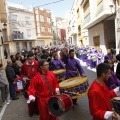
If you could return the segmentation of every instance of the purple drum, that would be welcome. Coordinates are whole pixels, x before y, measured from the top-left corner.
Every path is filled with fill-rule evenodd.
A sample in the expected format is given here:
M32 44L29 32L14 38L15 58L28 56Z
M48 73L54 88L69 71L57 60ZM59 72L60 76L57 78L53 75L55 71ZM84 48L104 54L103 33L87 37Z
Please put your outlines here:
M73 77L75 78L68 79L64 81L59 84L60 85L60 89L61 93L65 93L69 94L72 98L72 99L79 98L86 95L88 91L89 86L89 82L87 78L88 77L77 76L79 77Z

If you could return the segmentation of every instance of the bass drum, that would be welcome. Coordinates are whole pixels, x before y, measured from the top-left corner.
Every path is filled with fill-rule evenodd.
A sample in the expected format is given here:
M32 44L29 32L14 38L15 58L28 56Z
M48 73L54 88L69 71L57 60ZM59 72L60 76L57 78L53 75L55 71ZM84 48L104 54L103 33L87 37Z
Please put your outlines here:
M58 117L62 115L64 113L72 108L73 104L72 100L70 96L66 94L62 94L60 95L51 97L48 102L48 107L49 113L53 116Z
M78 77L71 78L63 81L64 82L59 83L60 87L60 89L61 93L65 93L70 95L72 98L73 99L79 98L86 95L88 91L89 87L89 82L87 77L78 76Z
M120 97L116 97L112 99L111 102L112 107L116 113L120 115Z

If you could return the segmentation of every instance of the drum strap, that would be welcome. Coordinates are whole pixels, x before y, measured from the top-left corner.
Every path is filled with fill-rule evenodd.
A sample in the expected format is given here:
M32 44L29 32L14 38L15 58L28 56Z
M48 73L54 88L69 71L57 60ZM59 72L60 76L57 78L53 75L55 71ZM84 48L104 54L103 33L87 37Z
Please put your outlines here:
M42 77L46 83L48 88L50 91L52 95L54 95L52 91L52 89L49 83L48 82L47 78L43 75L42 76Z

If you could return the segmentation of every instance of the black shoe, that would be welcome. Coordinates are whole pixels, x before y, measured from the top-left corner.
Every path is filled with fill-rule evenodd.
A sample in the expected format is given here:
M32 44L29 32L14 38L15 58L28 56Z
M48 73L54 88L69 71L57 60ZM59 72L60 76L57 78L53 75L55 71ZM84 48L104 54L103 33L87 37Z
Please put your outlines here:
M29 117L32 117L33 115L33 113L29 114Z
M18 100L20 98L13 98L15 99L11 99L14 100Z
M34 114L39 115L39 114L38 110L37 112L34 112Z

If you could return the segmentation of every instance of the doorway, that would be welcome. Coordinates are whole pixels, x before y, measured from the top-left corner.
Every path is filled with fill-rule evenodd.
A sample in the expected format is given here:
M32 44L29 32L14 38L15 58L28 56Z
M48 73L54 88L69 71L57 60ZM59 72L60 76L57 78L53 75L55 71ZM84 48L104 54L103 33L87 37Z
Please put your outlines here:
M100 36L95 36L94 38L93 36L93 41L95 49L98 50L100 47Z

